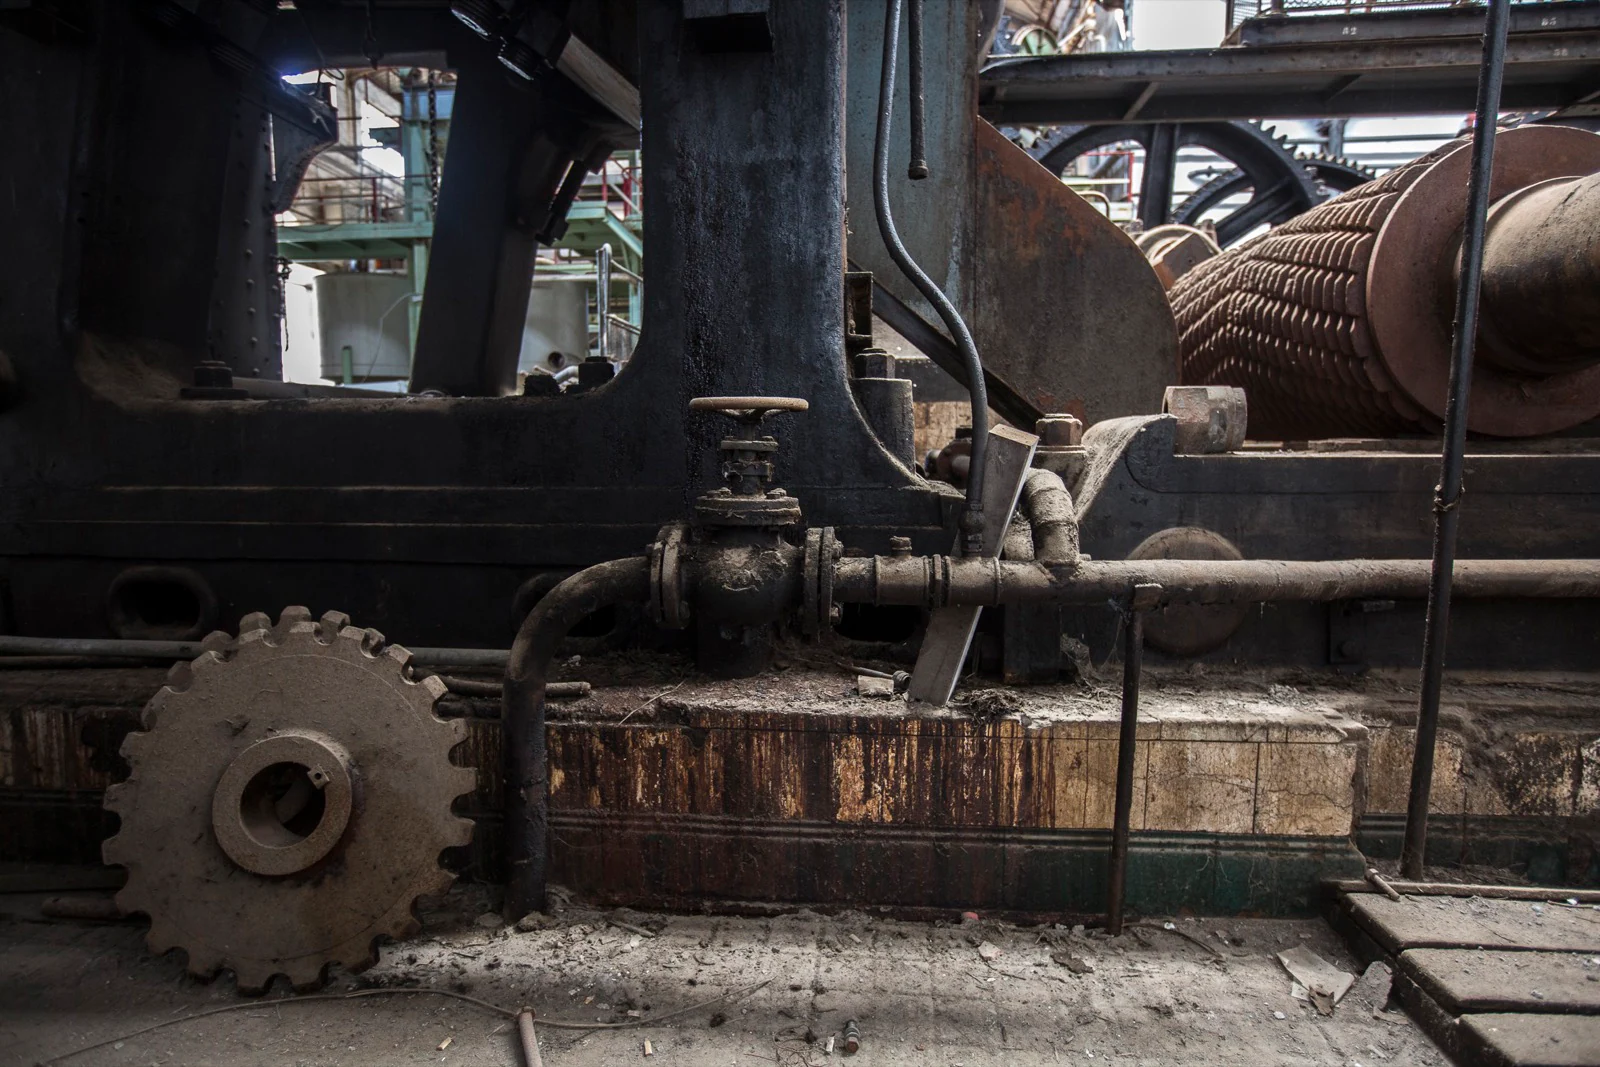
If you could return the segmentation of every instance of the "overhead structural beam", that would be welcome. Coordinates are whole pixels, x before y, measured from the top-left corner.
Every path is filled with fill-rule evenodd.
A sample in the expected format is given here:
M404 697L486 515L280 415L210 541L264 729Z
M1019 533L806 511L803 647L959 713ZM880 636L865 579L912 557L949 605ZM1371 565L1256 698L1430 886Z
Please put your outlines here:
M991 64L980 76L979 114L995 124L1148 122L1274 118L1375 116L1445 111L1470 112L1475 104L1480 53L1474 38L1417 41L1356 39L1266 47L1107 53L1008 59ZM1502 106L1511 111L1600 106L1589 102L1600 87L1600 27L1587 27L1513 37L1507 48Z

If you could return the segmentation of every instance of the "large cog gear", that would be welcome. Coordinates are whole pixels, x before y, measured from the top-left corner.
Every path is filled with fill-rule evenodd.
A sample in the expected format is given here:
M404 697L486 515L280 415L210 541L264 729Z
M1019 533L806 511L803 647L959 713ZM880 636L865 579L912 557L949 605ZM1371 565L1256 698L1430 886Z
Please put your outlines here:
M190 973L208 978L224 967L234 971L240 992L262 992L279 973L301 990L321 985L331 964L356 972L375 963L380 938L403 938L421 929L413 909L418 897L447 891L455 877L438 865L442 849L469 843L473 823L452 813L451 803L475 786L475 771L450 764L449 753L465 736L465 723L437 718L433 707L446 690L439 678L412 679L408 651L330 611L315 622L305 608L290 607L274 626L264 613L244 617L238 638L212 633L197 660L176 665L121 748L132 769L128 780L107 790L105 806L121 817L121 830L103 844L104 860L128 868L128 881L116 898L123 912L149 915L148 947L155 953L184 948Z

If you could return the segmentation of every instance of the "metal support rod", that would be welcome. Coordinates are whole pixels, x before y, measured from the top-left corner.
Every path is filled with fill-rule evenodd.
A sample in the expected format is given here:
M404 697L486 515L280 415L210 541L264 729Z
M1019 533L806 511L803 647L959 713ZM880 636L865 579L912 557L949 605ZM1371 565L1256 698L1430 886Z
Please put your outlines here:
M1109 871L1107 914L1107 932L1113 936L1122 934L1133 793L1143 636L1143 612L1135 607L1128 612L1124 626L1123 679L1115 799Z
M1490 197L1495 135L1500 101L1509 18L1509 0L1489 0L1476 109L1470 181L1453 331L1453 356L1448 385L1441 473L1433 506L1435 517L1434 549L1423 645L1420 700L1401 871L1404 878L1420 878L1423 868L1458 529L1474 348L1478 329L1478 311L1485 230Z
M894 89L902 0L887 0L884 42L874 154L874 206L881 237L893 261L936 310L963 357L972 412L972 442L965 511L961 524L968 554L977 556L982 552L984 517L983 504L984 461L988 438L988 400L981 360L968 328L953 303L913 259L903 243L894 224L888 191L888 162L894 100Z
M597 355L602 359L610 360L609 341L609 318L612 254L611 246L608 242L602 244L596 254L597 294Z
M925 145L925 97L923 77L924 65L923 30L923 0L909 0L908 21L910 115L909 120L910 160L908 167L908 179L921 180L929 176Z

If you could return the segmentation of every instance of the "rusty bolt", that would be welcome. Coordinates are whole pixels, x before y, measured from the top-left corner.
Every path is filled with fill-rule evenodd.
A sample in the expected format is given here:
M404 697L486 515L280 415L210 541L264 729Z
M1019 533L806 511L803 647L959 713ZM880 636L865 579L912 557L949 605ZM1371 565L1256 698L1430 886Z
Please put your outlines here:
M1072 414L1060 413L1047 415L1036 421L1035 431L1040 440L1040 445L1046 447L1059 447L1078 446L1081 442L1084 424Z
M896 357L886 351L876 348L869 348L857 354L854 358L855 376L859 378L897 378Z
M889 550L892 556L901 557L911 555L913 550L912 542L910 536L896 535L890 537Z

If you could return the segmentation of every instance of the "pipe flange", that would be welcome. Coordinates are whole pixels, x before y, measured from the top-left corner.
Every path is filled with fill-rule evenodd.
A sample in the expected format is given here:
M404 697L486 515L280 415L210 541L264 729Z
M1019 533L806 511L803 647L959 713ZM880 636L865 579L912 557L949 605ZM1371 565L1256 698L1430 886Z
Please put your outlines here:
M682 567L682 552L687 541L688 529L684 523L674 523L663 527L650 549L650 615L657 624L673 629L682 629L688 625L690 609L683 596Z
M822 528L809 528L805 531L802 576L802 604L799 622L802 635L815 638L820 632L821 627L818 610L820 579L821 546Z
M835 563L843 556L843 544L836 539L834 527L824 527L821 531L819 547L819 573L817 615L821 629L825 631L838 621L840 614L839 608L834 602Z

